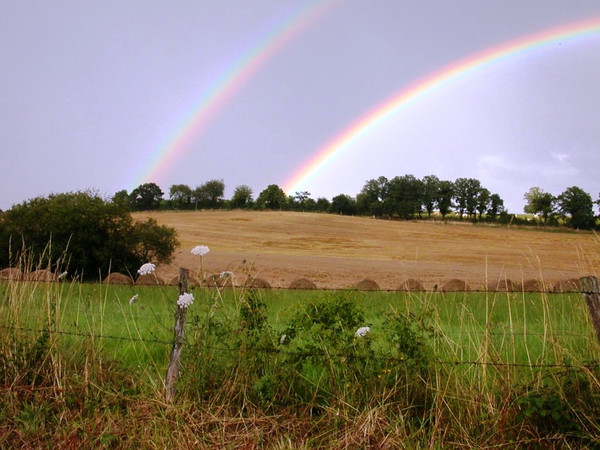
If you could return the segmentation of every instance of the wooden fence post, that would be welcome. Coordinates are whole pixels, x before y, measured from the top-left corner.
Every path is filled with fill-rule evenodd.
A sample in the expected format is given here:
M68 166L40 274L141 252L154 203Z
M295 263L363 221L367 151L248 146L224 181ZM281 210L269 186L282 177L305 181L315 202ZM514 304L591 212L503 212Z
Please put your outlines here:
M175 385L179 375L179 370L180 358L184 342L184 337L187 314L187 308L177 305L174 329L174 341L169 364L167 369L165 385L166 390L165 395L166 401L170 403L174 399L175 393ZM186 294L188 287L188 282L189 270L184 268L179 268L179 296Z
M600 290L598 280L595 276L581 277L580 282L581 290L584 296L599 343L600 341Z

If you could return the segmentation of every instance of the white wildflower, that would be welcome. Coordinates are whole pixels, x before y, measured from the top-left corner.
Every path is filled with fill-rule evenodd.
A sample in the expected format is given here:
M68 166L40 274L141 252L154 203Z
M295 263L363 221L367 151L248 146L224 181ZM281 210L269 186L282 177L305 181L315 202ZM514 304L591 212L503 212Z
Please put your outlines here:
M191 250L191 252L192 254L202 256L206 255L210 250L209 251L209 247L203 245L199 245L195 247Z
M66 278L66 276L69 274L67 273L69 272L65 271L59 275L58 278L60 280Z
M363 337L368 333L370 332L370 327L366 326L358 328L354 335L357 337Z
M281 336L279 341L280 345L283 345L285 343L287 336L286 334L282 334L282 336Z
M224 278L233 277L233 272L229 271L222 271L219 276L220 278Z
M185 293L181 295L180 295L177 302L177 305L183 308L186 308L193 303L194 299L193 295L190 293Z
M151 263L145 263L138 269L138 273L141 275L146 275L151 274L155 272L155 265Z
M134 294L136 295L133 295L129 301L130 304L134 303L138 298L139 294Z

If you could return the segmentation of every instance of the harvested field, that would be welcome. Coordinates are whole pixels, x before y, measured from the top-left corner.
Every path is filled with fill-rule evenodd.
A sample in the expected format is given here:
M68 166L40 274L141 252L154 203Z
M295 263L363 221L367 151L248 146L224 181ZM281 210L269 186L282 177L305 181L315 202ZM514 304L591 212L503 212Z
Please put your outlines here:
M487 285L497 285L508 278L518 286L531 279L541 280L547 286L582 276L598 274L600 241L594 233L569 231L562 232L533 229L498 227L467 223L416 221L405 222L311 213L240 211L168 212L135 213L134 218L142 220L153 216L159 223L175 227L181 244L171 265L157 268L157 273L166 280L176 277L180 266L187 267L195 274L200 268L200 257L189 253L195 245L207 245L211 251L201 259L204 276L225 271L233 271L236 280L245 280L247 276L263 278L274 288L287 288L296 278L306 278L322 288L346 288L365 278L374 280L381 289L397 289L405 279L417 280L428 290L443 286L452 279L462 280L473 290L481 290Z

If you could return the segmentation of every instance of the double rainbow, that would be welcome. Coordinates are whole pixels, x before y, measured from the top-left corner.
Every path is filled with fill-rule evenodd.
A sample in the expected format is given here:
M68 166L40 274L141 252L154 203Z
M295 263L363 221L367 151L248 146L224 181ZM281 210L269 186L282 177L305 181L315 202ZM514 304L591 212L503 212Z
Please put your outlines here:
M167 138L150 154L141 166L146 167L134 182L134 186L145 182L161 180L182 153L189 149L189 145L193 138L197 136L231 100L234 96L252 76L256 74L263 65L272 58L294 38L315 23L331 10L341 0L312 0L304 3L301 7L297 8L263 33L261 38L252 44L248 50L237 58L234 63L224 69L213 83L207 87L188 113L184 115L181 122Z
M497 46L459 61L416 81L353 122L352 124L315 152L307 162L282 184L283 190L289 193L305 190L309 182L328 166L347 149L396 114L425 98L461 79L491 65L498 64L517 56L530 53L549 46L563 42L600 36L600 17L550 29Z

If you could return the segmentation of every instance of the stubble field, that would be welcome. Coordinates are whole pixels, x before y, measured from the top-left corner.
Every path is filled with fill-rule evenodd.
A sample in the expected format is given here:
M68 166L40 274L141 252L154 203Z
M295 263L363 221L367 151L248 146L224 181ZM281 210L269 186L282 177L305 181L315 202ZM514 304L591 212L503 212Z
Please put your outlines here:
M158 274L167 280L176 276L179 267L188 267L193 272L199 269L199 257L189 253L195 245L207 245L211 250L201 261L205 276L231 270L238 281L247 274L265 279L274 287L287 288L293 280L302 277L310 279L321 289L348 288L366 278L374 280L381 289L396 289L407 279L419 280L428 291L442 286L451 279L464 280L471 289L478 290L499 280L509 279L517 284L533 279L542 281L549 288L559 281L597 274L599 241L595 234L586 232L562 232L545 230L476 225L467 222L417 221L394 221L313 213L236 211L169 212L135 213L136 219L155 218L158 222L176 228L181 244L171 265L158 268Z

